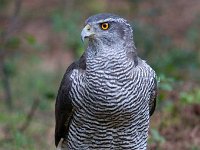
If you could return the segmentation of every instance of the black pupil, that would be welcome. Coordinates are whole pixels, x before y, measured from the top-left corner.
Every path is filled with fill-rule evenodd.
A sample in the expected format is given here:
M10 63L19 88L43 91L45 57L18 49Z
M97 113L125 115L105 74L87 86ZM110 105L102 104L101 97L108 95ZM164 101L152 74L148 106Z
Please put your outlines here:
M104 23L103 22L102 27L103 29L107 29L108 28L108 24Z

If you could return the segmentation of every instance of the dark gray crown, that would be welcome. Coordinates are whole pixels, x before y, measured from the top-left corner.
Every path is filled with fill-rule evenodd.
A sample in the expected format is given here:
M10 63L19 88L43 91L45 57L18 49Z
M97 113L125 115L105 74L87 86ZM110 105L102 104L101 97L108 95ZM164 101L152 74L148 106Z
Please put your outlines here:
M99 13L101 14L94 15L88 18L85 22L87 24L91 22L96 22L100 20L104 20L110 18L116 19L123 18L119 16L114 14L108 13Z

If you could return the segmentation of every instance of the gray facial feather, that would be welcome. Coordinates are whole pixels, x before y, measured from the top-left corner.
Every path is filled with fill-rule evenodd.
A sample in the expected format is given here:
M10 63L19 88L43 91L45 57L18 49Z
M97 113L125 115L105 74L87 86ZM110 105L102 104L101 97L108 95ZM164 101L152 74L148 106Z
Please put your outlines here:
M119 16L113 14L109 14L103 13L105 14L98 14L90 17L86 20L86 24L90 25L95 34L93 38L89 40L89 44L88 51L89 54L95 55L99 52L105 51L106 52L112 50L117 53L120 51L123 51L123 53L130 54L130 52L135 54L136 55L134 42L133 39L133 31L131 26L128 22L128 21ZM103 30L100 28L100 24L102 23L105 22L109 23L109 27L108 30ZM130 56L127 57L130 58Z

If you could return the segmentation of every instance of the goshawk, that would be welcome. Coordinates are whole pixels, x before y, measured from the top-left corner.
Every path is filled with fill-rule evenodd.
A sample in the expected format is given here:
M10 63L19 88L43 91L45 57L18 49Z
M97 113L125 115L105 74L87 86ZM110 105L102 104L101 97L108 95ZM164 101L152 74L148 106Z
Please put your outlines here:
M84 150L96 150L100 149L104 150L108 149L145 150L147 147L147 141L150 117L153 113L156 105L157 85L155 72L146 62L138 57L133 39L133 31L131 26L128 21L117 15L104 13L95 15L88 18L85 23L86 24L81 33L82 40L89 38L88 47L78 61L76 61L69 66L62 80L57 96L55 108L56 123L55 132L55 146L61 145L61 149Z

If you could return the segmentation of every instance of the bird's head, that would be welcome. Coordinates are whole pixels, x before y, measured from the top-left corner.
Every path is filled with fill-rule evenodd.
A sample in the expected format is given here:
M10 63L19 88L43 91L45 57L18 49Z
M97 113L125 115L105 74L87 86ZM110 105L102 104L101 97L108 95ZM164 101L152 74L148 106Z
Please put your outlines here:
M116 49L116 47L128 45L131 45L131 43L134 47L132 28L128 21L118 16L113 14L104 13L102 14L98 14L90 17L85 21L85 25L86 24L81 33L81 37L84 42L85 37L86 38L89 38L89 44L92 45L97 45L94 47L109 47L109 49Z

